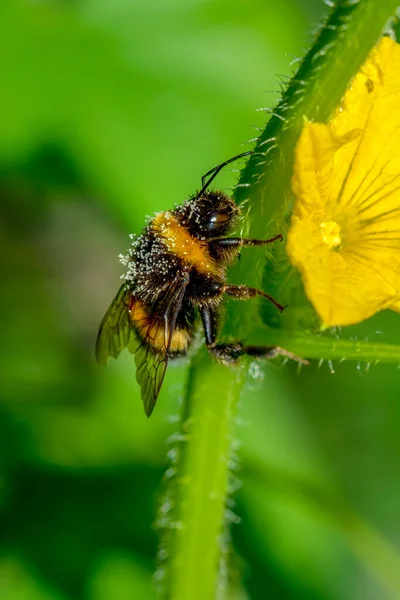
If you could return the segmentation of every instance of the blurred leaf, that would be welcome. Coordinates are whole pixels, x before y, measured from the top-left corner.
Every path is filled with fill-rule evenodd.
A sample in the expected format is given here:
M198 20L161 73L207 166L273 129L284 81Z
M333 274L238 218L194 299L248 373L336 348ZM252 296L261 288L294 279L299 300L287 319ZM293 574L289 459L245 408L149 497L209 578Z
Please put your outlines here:
M27 567L17 559L9 557L10 558L3 558L0 562L0 596L9 600L67 600L67 596L53 589L38 578L37 574Z
M155 598L156 594L152 584L152 572L145 566L140 566L140 559L133 560L130 555L116 552L110 552L99 559L91 578L89 585L88 600L126 600L127 598L148 599Z

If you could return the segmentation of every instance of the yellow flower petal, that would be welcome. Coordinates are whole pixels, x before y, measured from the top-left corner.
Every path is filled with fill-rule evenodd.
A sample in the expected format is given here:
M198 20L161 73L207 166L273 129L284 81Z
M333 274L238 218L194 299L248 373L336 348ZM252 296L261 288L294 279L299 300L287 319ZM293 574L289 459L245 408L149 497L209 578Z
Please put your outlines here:
M372 52L346 93L339 108L327 125L306 122L297 145L292 186L296 200L288 236L287 252L292 262L300 270L307 295L326 326L356 324L384 308L400 309L400 45L385 36Z

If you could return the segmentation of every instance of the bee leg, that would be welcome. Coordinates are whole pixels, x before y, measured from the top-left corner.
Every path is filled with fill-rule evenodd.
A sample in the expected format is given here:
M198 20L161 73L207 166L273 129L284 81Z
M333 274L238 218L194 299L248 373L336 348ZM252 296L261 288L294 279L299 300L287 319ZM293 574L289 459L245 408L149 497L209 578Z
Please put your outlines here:
M283 240L283 236L282 234L278 234L272 238L266 240L248 239L242 239L242 245L247 246L260 246L265 245L278 241L282 242Z
M203 325L207 347L210 349L214 347L216 339L218 326L218 315L216 311L205 305L199 306L199 310Z
M240 342L234 342L229 344L217 344L208 348L219 361L225 364L235 364L241 356L245 355L259 358L270 359L281 356L291 359L301 364L308 365L310 362L285 349L278 346L247 346Z
M240 250L244 246L261 246L269 244L276 241L282 241L283 237L280 233L274 237L266 240L246 239L237 237L223 238L219 238L211 240L208 243L210 255L219 260L223 260L229 262L239 255Z
M225 364L235 364L241 356L246 355L254 357L269 359L279 356L284 356L306 366L309 362L286 350L277 346L248 346L240 342L234 342L227 344L216 344L217 324L217 313L207 306L200 306L200 311L205 333L207 348L213 354L216 359Z
M236 237L216 239L210 241L210 247L225 250L238 249L243 246L260 246L269 244L274 242L283 240L282 234L278 234L272 238L266 240L262 240L242 238Z
M237 299L248 299L253 298L257 296L261 296L267 299L275 305L282 312L288 306L286 305L284 306L280 304L271 296L260 290L242 285L225 285L221 291Z

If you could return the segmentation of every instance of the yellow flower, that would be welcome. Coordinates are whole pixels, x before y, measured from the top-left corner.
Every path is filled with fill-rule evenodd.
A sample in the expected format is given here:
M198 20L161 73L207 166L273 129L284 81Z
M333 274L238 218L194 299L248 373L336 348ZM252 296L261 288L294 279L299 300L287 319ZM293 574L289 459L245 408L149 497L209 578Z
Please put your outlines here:
M292 185L295 201L287 248L290 261L300 270L307 295L325 326L356 324L384 308L400 310L400 45L385 36L378 44L352 82L339 107L328 124L306 122L297 145Z

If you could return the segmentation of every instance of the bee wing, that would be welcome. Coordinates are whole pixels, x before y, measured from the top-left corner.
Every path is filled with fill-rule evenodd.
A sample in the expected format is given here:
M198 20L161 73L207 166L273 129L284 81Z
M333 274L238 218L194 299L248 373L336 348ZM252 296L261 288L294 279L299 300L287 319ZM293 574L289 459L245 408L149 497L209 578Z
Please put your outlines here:
M124 283L119 290L103 319L100 326L96 342L96 358L100 365L106 365L109 357L117 358L120 353L124 348L128 347L131 352L135 352L136 347L139 345L139 341L132 327L129 310L132 299L132 294Z
M135 302L131 292L123 283L101 323L96 343L96 357L99 364L106 365L109 356L116 358L125 347L135 355L136 371L136 378L141 387L141 393L146 415L150 416L154 408L165 375L173 333L175 329L178 314L181 307L188 281L188 276L177 276L169 286L147 319L141 331L141 338L136 334L130 315L130 310ZM156 350L151 343L152 338L165 340Z
M148 337L158 338L160 331L164 339L164 343L157 350L149 343L144 340L135 352L136 372L136 378L141 387L142 398L146 415L150 416L155 406L164 377L168 362L172 338L176 325L177 317L182 305L188 281L188 276L179 276L170 284L161 301L154 309L151 317L146 328Z

